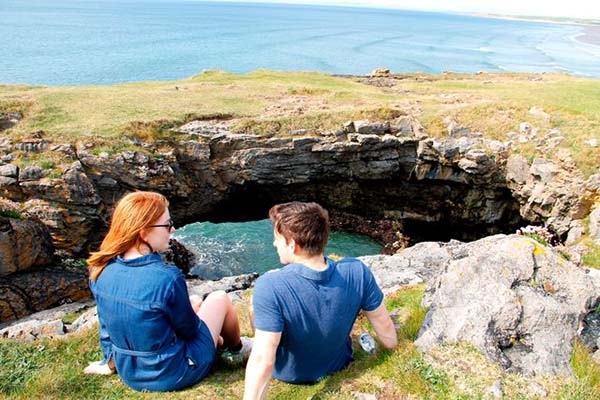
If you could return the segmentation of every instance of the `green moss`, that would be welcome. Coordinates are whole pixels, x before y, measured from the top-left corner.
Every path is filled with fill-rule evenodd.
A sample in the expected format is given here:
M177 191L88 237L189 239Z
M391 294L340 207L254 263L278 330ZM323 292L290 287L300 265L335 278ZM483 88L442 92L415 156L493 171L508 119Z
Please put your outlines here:
M600 269L600 246L591 243L587 245L587 250L582 256L582 260L583 264L589 267Z
M592 358L585 346L579 341L575 341L571 358L571 365L578 381L570 385L564 389L562 398L579 398L583 399L600 398L600 367Z
M8 218L19 219L24 219L23 215L19 212L14 210L6 210L0 209L0 216Z

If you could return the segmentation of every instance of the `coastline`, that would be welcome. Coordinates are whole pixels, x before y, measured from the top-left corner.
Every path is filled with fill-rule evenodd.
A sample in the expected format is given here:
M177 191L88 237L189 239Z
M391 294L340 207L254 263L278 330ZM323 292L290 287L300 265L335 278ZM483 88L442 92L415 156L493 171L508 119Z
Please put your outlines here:
M597 20L578 20L560 19L528 17L524 16L515 16L496 14L474 13L469 13L466 15L482 18L500 19L505 20L520 21L568 25L574 25L582 28L582 31L571 38L574 40L586 44L600 46L600 22Z
M574 40L587 44L595 45L600 47L600 26L596 25L582 25L584 31L574 37Z

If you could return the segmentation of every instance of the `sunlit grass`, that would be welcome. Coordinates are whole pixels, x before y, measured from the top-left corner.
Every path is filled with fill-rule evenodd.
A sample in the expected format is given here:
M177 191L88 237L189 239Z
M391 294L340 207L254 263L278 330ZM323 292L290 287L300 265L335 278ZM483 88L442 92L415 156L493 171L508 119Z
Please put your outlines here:
M586 252L582 256L582 261L585 266L600 269L600 246L590 239L582 241L586 248Z
M43 87L3 86L0 90L0 110L25 112L25 118L12 132L17 135L43 129L51 137L61 137L73 140L86 135L117 136L132 122L149 122L157 120L183 120L190 115L228 114L240 117L249 116L258 116L271 101L296 91L313 96L322 97L336 105L337 101L333 93L342 92L351 94L349 101L364 98L366 102L370 97L379 95L375 89L348 80L317 73L283 73L260 71L242 75L214 71L198 75L187 80L128 83L106 86L58 87Z
M518 130L520 122L528 122L542 135L552 128L559 128L565 140L558 147L571 149L574 160L586 176L596 172L600 156L600 147L594 148L585 143L592 138L597 138L600 127L600 80L578 78L557 74L460 74L452 73L439 75L405 74L392 81L394 85L381 87L360 83L356 78L343 78L315 72L294 73L260 70L245 74L235 74L218 71L207 71L191 78L177 81L154 81L98 86L66 87L39 87L19 85L0 85L0 112L13 111L24 113L24 119L5 134L19 140L38 130L44 131L47 139L73 143L83 141L92 142L108 137L117 147L125 136L133 136L150 141L175 135L169 128L198 117L228 116L235 131L265 135L286 135L301 129L316 135L340 128L343 121L355 119L381 120L406 112L420 119L430 136L447 136L447 130L443 120L448 117L489 138L508 140L506 133ZM513 143L514 149L532 159L537 156L552 157L552 154L542 154L530 143ZM532 106L541 109L550 115L548 120L528 114ZM390 110L386 114L376 110Z
M581 344L575 344L571 362L576 377L525 377L505 372L496 364L486 359L477 349L465 344L447 345L432 350L430 356L424 357L412 343L426 313L421 304L425 286L421 285L401 289L385 298L386 306L395 315L394 319L399 325L399 345L394 351L387 351L379 347L374 355L363 352L356 342L356 337L365 331L373 332L366 318L361 314L353 329L355 361L347 368L326 378L314 385L291 385L275 380L271 381L268 398L285 400L324 399L346 400L353 399L360 393L375 395L379 399L462 399L485 398L487 389L498 380L502 380L505 397L512 399L591 399L600 397L600 368ZM142 393L131 390L117 377L84 376L81 371L89 361L98 360L101 356L98 340L98 331L96 327L85 333L72 335L66 339L43 340L29 343L16 343L0 339L0 398L14 399L35 398L58 399L223 399L239 399L243 396L244 369L217 365L205 380L193 387L175 393ZM242 295L243 301L236 304L243 334L250 334L250 328L247 303L252 292L247 291ZM540 398L540 390L546 394Z
M81 371L89 361L101 358L97 328L86 333L73 335L66 340L46 340L30 343L16 343L0 340L0 357L3 363L0 372L0 394L8 398L56 398L66 399L89 398L132 399L178 399L201 398L236 399L241 398L243 391L244 368L227 368L219 366L201 383L191 388L176 393L146 394L133 391L124 385L118 377L84 376ZM273 380L270 386L269 398L280 399L304 399L309 398L351 399L354 392L376 393L384 398L394 398L410 394L419 398L447 392L443 373L432 368L415 349L413 343L401 334L401 344L397 350L387 352L380 348L375 355L369 355L356 346L355 351L356 360L346 369L331 376L314 385L292 385ZM414 310L420 309L420 299L423 293L422 286L400 291L386 301L389 308L402 308L410 318L422 318L413 314ZM249 334L250 329L247 304L250 293L246 292L244 296L245 301L237 304L243 334ZM361 316L354 327L353 336L369 329L366 318Z

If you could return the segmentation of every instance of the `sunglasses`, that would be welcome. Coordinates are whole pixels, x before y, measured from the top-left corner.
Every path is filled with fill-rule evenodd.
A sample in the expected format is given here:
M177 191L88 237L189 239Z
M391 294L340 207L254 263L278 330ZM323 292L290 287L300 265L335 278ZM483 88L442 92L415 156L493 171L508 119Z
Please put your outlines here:
M169 219L167 224L160 224L150 225L147 227L164 227L168 229L170 231L173 227L174 229L174 223L172 219Z

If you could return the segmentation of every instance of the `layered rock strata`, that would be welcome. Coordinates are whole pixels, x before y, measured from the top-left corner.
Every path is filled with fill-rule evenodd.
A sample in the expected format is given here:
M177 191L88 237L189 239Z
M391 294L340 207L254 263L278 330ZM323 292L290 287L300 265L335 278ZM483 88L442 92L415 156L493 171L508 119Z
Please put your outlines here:
M384 124L348 123L344 129L325 136L266 137L234 134L222 129L213 132L205 125L180 128L189 134L188 138L177 142L137 143L137 149L113 154L96 151L91 143L72 146L48 143L48 151L58 152L72 163L56 179L41 167L20 168L9 162L0 166L0 193L3 197L19 202L28 213L37 217L49 227L56 247L73 255L85 255L95 247L105 232L112 206L125 193L132 190L154 190L165 194L171 202L171 211L177 226L201 220L242 220L264 218L270 205L283 201L298 200L318 201L329 209L370 218L402 221L405 230L416 239L446 240L452 237L470 240L490 234L511 230L528 222L545 224L561 236L567 233L571 220L589 212L590 191L585 191L583 178L575 171L545 160L535 160L531 165L521 156L511 156L509 144L470 136L436 139L424 137L417 125L403 120ZM0 150L9 155L15 146L5 141Z

